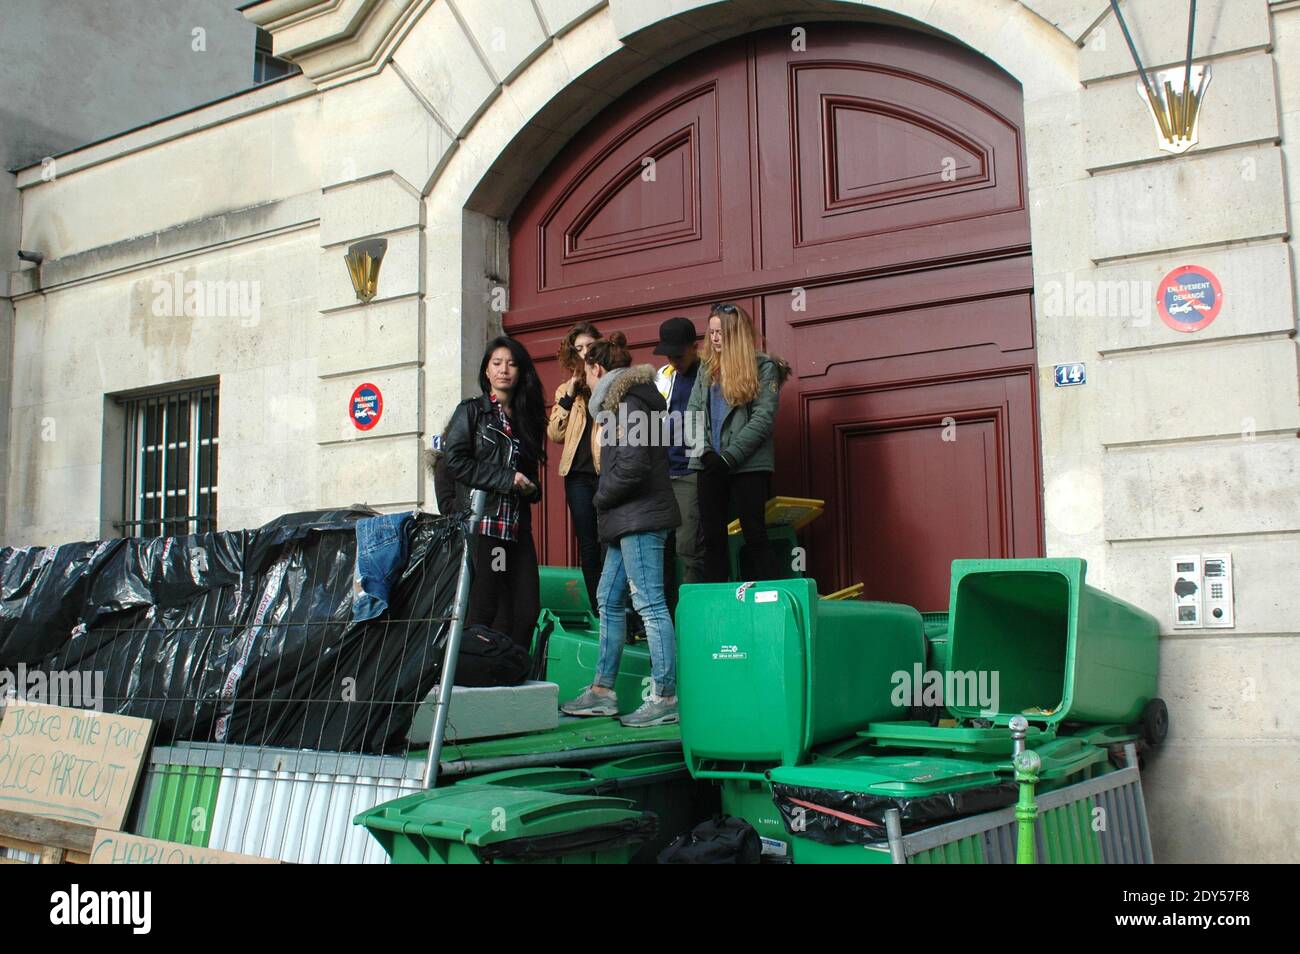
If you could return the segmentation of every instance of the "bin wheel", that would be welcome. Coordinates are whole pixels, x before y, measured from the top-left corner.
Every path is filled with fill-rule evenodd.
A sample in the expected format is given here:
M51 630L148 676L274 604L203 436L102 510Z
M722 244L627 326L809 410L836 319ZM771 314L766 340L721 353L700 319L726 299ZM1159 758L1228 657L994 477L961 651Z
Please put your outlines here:
M1160 746L1167 736L1169 724L1169 716L1167 707L1164 701L1158 697L1150 700L1145 707L1142 714L1142 734L1144 739L1150 747L1154 748Z

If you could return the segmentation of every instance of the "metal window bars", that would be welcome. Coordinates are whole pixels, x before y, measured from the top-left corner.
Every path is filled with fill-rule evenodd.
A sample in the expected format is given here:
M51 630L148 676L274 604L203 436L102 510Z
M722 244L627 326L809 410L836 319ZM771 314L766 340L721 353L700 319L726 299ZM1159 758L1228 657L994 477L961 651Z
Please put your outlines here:
M124 402L125 424L122 519L112 525L125 536L156 537L212 532L217 529L219 392L216 385L130 399Z

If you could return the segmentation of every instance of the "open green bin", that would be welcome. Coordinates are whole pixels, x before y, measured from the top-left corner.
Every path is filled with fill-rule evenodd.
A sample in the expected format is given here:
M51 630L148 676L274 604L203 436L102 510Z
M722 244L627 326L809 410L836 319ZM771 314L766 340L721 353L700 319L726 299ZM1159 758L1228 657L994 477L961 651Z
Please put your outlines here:
M475 776L456 782L458 786L493 785L570 794L613 796L629 799L640 810L653 813L659 819L658 836L647 841L632 858L632 862L652 862L659 851L674 838L716 813L716 795L708 784L692 780L681 756L673 752L659 752L624 757L587 767L531 767L512 769Z
M558 694L561 702L574 698L593 682L599 658L599 625L596 615L583 611L558 613L544 608L540 613L537 638L546 640L544 679L559 686ZM651 660L647 641L639 641L635 644L625 645L615 683L621 715L631 712L641 705L651 681Z
M799 546L796 529L787 525L767 525L768 546L778 567L783 571L782 578L799 578L803 576L803 572L795 567L803 565L801 561L795 561L796 551ZM742 533L728 534L730 580L740 581L746 578L743 571L749 567L741 567L741 551L746 542ZM679 558L677 571L681 577L682 565Z
M683 750L695 777L733 777L737 763L798 764L815 745L846 736L874 721L900 717L906 710L892 701L896 672L909 672L923 663L925 651L920 615L915 609L900 604L819 600L813 580L760 581L751 585L703 584L682 586L677 618L679 689Z
M655 816L635 809L627 799L574 795L502 786L455 785L411 794L368 810L355 817L354 824L364 825L396 864L567 863L627 863L640 844L655 832Z
M540 606L559 614L583 614L592 612L593 608L590 604L584 578L580 568L552 566L540 566L538 569Z
M1135 723L1156 693L1159 625L1153 615L1086 584L1086 560L1075 558L959 560L953 562L950 601L949 669L957 672L996 673L999 679L996 712L983 711L969 700L948 700L948 710L959 720L985 717L1002 726L1015 714L1052 726L1062 723Z

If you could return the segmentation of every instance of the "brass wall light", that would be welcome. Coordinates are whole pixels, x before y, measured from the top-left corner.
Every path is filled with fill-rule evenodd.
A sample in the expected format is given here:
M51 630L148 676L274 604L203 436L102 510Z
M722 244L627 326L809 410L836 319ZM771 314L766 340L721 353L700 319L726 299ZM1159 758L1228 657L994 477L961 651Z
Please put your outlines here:
M1198 144L1200 109L1205 92L1212 77L1212 67L1208 64L1192 67L1197 0L1190 0L1186 56L1182 66L1148 74L1143 65L1117 0L1109 0L1139 74L1138 92L1147 105L1157 129L1159 149L1174 154L1182 154Z
M365 304L376 296L379 271L387 246L387 239L373 239L355 243L348 248L345 260L357 299Z

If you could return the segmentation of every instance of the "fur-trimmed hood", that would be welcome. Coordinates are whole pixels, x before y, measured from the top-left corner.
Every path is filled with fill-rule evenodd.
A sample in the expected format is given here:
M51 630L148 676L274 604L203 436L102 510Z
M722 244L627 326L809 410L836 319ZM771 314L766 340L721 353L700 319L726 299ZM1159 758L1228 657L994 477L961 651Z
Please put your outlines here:
M658 393L655 383L655 368L649 364L644 364L624 369L605 391L601 405L601 410L614 411L625 398L630 390L639 385L648 385Z
M588 404L588 410L593 418L602 411L615 411L619 405L633 388L647 384L655 395L659 393L655 383L655 369L649 364L609 370L601 378L593 389L591 399Z
M765 357L772 362L776 368L778 380L778 385L783 386L791 375L792 371L791 367L787 361L781 357L760 352L758 356L760 360Z

